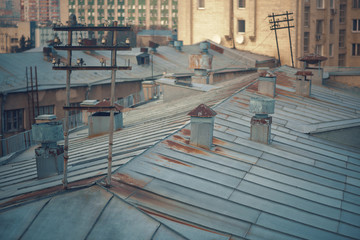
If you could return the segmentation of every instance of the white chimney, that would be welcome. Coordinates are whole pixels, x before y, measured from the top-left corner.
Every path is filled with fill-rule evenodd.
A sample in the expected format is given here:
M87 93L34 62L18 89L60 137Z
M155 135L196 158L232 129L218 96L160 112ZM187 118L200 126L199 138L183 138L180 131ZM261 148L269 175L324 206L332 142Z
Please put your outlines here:
M250 140L266 144L270 144L271 130L272 117L269 117L268 114L273 114L275 106L275 99L254 97L250 99L250 111L256 115L251 118L251 123Z
M218 114L210 108L204 104L202 104L187 114L191 116L191 129L190 144L206 149L210 149L212 145L214 124L215 116Z
M258 92L261 94L274 98L276 94L276 74L275 76L272 72L266 71L262 72L261 72L259 77L258 80Z

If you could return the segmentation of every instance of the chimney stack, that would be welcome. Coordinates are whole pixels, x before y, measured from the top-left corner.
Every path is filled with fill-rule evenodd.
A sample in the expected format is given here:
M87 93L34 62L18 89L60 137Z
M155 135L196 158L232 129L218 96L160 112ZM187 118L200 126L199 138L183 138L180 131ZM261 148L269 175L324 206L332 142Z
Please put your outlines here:
M250 99L250 111L256 115L251 118L251 123L250 140L266 144L270 144L271 130L272 117L269 117L268 114L273 114L275 106L275 99L254 97Z
M295 75L297 76L296 83L296 94L303 96L309 97L311 94L311 84L312 86L311 80L311 76L313 76L313 73L310 71L298 71Z
M177 41L174 41L174 46L176 50L181 52L182 51L183 41L179 40L175 40Z
M209 83L208 74L207 76L208 70L212 70L212 65L213 55L209 54L208 51L210 44L207 42L201 42L199 46L200 48L201 54L194 54L189 56L189 68L194 69L194 76L192 76L192 82L196 83L207 84Z
M258 92L261 94L274 98L276 94L276 75L269 71L263 71L265 72L261 72L259 77L258 80Z
M199 106L187 114L191 116L191 129L190 144L206 149L210 149L212 145L213 135L214 124L215 116L218 114L210 108L204 104L200 104Z
M62 145L57 145L57 141L64 139L63 134L63 130L61 121L55 121L56 117L55 115L41 115L36 118L36 124L32 124L32 134L33 140L41 144L41 146L35 149L36 160L37 174L39 179L45 178L54 175L59 174L63 172L63 155L64 149Z

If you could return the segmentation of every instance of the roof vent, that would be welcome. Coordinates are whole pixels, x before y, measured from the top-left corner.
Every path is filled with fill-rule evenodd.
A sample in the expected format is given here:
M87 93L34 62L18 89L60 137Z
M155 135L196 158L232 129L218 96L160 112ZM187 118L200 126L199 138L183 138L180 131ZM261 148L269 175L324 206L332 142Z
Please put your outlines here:
M177 51L182 51L183 41L174 41L174 46Z
M271 133L271 129L272 117L269 117L268 114L273 114L275 106L275 99L254 97L250 99L250 103L249 107L251 112L256 114L251 118L251 122L250 140L266 144L270 144Z
M62 173L63 171L63 153L64 151L63 146L57 145L57 141L63 140L63 132L62 123L59 121L51 121L57 118L53 115L39 115L36 120L39 121L43 121L43 122L32 125L32 132L33 140L37 142L41 143L41 146L35 149L36 160L37 174L39 179Z
M311 76L313 76L313 73L310 71L298 71L295 75L297 76L296 87L295 86L296 92L296 94L303 96L309 97L311 94Z
M263 71L265 72L261 72L259 77L258 80L258 92L264 95L274 98L276 94L276 75L269 71Z
M187 114L191 116L191 129L190 144L206 149L210 149L212 145L213 133L214 124L215 116L218 114L210 108L204 104L200 104L199 106Z
M160 45L152 41L149 41L150 52L155 53L157 53L157 49L159 46Z
M201 42L199 46L200 48L201 53L205 53L207 54L208 52L209 47L210 49L210 43L208 42Z

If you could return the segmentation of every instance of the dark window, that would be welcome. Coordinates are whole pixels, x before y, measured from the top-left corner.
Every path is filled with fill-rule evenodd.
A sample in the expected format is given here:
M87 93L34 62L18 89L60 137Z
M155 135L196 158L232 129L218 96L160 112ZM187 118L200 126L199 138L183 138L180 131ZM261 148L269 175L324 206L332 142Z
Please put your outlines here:
M316 1L317 5L317 8L321 8L320 9L324 8L324 0L318 0Z
M358 32L356 31L360 31L360 19L353 19L353 25L352 30Z
M238 3L238 7L241 8L245 8L245 0L239 0Z
M238 32L243 32L244 34L245 30L245 20L238 20Z
M344 30L339 30L339 48L344 48L345 46L345 37L346 31Z
M316 34L322 34L323 32L323 20L317 20L316 23Z
M339 18L339 22L341 23L345 23L346 11L346 4L340 4Z
M310 36L309 32L304 32L304 52L307 52L305 53L309 52L309 34Z
M360 56L360 44L358 44L354 43L353 45L352 43L352 56Z
M345 66L345 56L347 55L343 54L339 54L338 57L338 66Z
M329 25L330 30L329 28L330 34L332 34L334 33L334 21L335 20L331 19Z
M353 0L353 4L352 7L355 8L360 8L360 0Z
M10 131L19 131L23 130L23 109L19 109L15 110L12 110L4 111L5 123L5 131L9 132Z
M54 114L54 105L51 105L47 106L40 106L38 112L35 113L38 113L37 117L38 115L49 114Z
M329 57L333 57L333 44L329 44Z
M304 10L304 25L305 27L309 27L310 11L310 6L306 6Z
M205 8L205 0L198 0L198 8L203 9Z

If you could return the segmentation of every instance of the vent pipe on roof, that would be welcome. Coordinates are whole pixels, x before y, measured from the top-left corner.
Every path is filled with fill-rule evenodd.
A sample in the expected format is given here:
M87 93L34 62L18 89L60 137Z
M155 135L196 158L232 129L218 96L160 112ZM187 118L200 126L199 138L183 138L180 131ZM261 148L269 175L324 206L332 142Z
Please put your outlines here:
M274 99L254 97L250 99L250 111L256 115L251 118L251 123L250 140L266 144L270 144L271 133L271 129L272 117L269 117L268 114L273 114L275 106L275 101Z
M174 46L177 51L182 51L183 41L179 40L175 40L177 41L174 41Z
M259 77L258 80L258 92L264 95L274 98L276 93L276 74L275 76L272 72L266 71L262 72L261 72Z
M190 144L206 149L210 149L212 145L214 124L215 116L218 114L210 108L204 104L200 104L199 106L187 114L191 116L191 129Z
M311 87L312 83L311 80L311 76L313 76L313 73L310 71L298 71L295 75L297 76L296 85L295 90L296 88L296 94L303 96L309 97L311 94Z
M57 145L57 141L63 140L63 129L61 121L55 121L56 117L55 115L41 115L36 118L36 124L32 124L32 134L33 140L41 144L41 146L35 149L36 160L37 174L39 179L45 178L54 175L59 174L63 172L63 159L64 147L61 145Z

